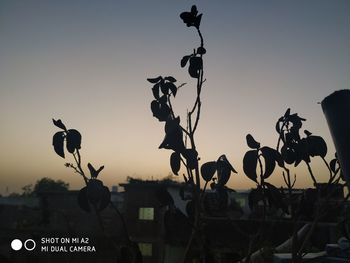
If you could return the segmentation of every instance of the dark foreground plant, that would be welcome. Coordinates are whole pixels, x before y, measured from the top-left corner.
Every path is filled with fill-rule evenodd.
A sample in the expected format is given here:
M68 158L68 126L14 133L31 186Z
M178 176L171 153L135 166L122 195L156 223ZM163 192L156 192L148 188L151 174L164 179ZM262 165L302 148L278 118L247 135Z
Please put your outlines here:
M189 215L192 220L192 233L188 242L184 258L185 262L191 261L195 250L199 251L199 257L204 262L208 255L209 251L205 249L206 245L203 230L203 217L202 204L205 200L204 196L208 183L211 182L210 187L217 193L218 201L223 207L227 201L226 188L225 186L229 179L232 172L236 174L235 170L227 159L225 155L221 155L216 161L212 161L199 165L200 157L196 145L195 136L198 126L200 118L202 102L201 101L201 94L204 82L203 57L206 51L202 34L200 30L201 15L194 4L189 12L184 12L179 16L188 27L194 27L200 39L200 45L194 49L192 53L186 55L182 58L180 63L183 68L188 66L188 73L195 81L196 96L193 104L187 112L185 125L181 124L180 118L175 112L172 105L172 99L175 98L178 91L184 84L177 86L175 78L171 76L151 78L147 79L153 85L152 90L154 99L151 103L151 109L153 116L161 122L165 122L165 137L158 148L171 150L170 163L171 168L174 174L178 176L182 165L184 171L183 175L185 182L190 188L191 196L187 206L187 210ZM201 177L205 181L204 186L201 190Z
M322 137L313 135L310 131L304 130L304 136L302 136L300 131L303 123L306 119L299 117L297 113L291 114L289 108L282 117L280 117L276 124L276 130L278 134L278 140L276 149L265 146L263 148L249 133L246 137L248 147L252 149L245 154L243 161L243 168L247 177L255 182L257 187L251 190L249 197L249 206L253 212L253 216L262 218L264 223L269 218L290 218L294 228L290 244L290 251L292 252L293 262L301 262L302 258L307 250L311 235L314 233L315 228L320 221L330 215L337 216L333 213L340 208L343 202L338 202L335 207L330 207L330 201L339 191L343 191L344 184L338 184L342 176L337 159L335 158L328 162L325 158L327 154L327 145ZM298 196L294 194L294 187L297 177L291 178L291 170L302 163L305 163L308 172L313 182L315 188L310 188L303 191L303 194ZM327 183L318 183L311 166L311 162L314 157L321 158L329 172L329 178ZM267 181L278 165L282 171L282 176L286 186L286 190L277 188ZM254 237L255 240L263 240L265 237L258 236L262 232L258 232ZM254 249L261 249L262 243L260 242ZM248 262L252 251L248 251ZM302 235L297 233L303 228ZM306 222L302 228L300 226L302 222Z
M123 216L117 208L111 201L111 194L108 187L104 186L101 180L97 179L100 173L105 168L102 166L97 169L90 163L86 164L89 171L89 176L87 176L82 167L82 162L80 153L82 137L79 131L72 129L67 129L61 120L57 120L53 119L53 124L61 130L56 132L53 137L53 146L56 153L64 159L67 151L73 156L75 163L65 163L66 167L71 168L83 178L86 186L82 188L79 192L77 201L81 209L89 213L89 212L93 211L97 217L100 226L103 233L104 233L104 227L100 212L110 205L118 215L122 223L124 238L122 245L114 243L114 240L110 240L117 250L118 252L118 262L133 263L142 263L142 257L139 249L136 243L132 242L129 238L126 224Z

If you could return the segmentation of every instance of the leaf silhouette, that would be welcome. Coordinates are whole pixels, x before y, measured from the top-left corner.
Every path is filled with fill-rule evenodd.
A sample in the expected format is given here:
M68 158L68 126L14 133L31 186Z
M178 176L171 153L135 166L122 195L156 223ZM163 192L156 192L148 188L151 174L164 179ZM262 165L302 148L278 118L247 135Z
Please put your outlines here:
M175 78L171 76L168 76L163 79L166 80L170 82L176 82L176 79Z
M210 161L212 162L207 162L202 165L201 168L201 174L203 179L208 182L209 181L211 180L215 173L217 168L216 161Z
M197 50L197 54L203 55L206 54L206 49L203 47L198 47Z
M167 85L169 89L175 98L177 91L177 87L172 82L168 82Z
M332 159L330 162L330 169L331 169L333 173L335 173L337 169L338 160L335 158L336 159Z
M265 179L269 177L273 172L274 171L276 162L278 163L280 167L283 167L284 165L283 159L282 158L278 151L269 147L265 147L267 146L263 147L260 150L265 161L265 168L264 177Z
M189 12L184 12L180 14L180 17L187 26L190 27L193 23L193 15Z
M203 65L202 58L200 57L191 57L190 60L190 64L188 69L189 75L193 78L199 78L200 71L202 68L202 63Z
M169 119L166 121L164 131L165 129L165 133L170 133L175 129L179 129L180 127L180 118L179 116L173 119Z
M225 155L222 155L218 158L217 163L217 167L218 181L217 185L220 186L224 186L228 181L232 172L237 173L235 169L232 166L227 159Z
M275 129L277 132L278 133L279 133L280 135L281 131L280 123L283 122L283 117L280 117L278 121L276 122ZM283 136L281 139L283 140Z
M69 129L71 130L68 130L66 138L67 142L67 150L71 153L73 153L77 148L77 150L81 148L81 135L78 131L74 129Z
M202 16L202 14L198 15L194 20L193 25L198 29L199 29Z
M311 136L313 134L307 130L304 130L305 135L307 136Z
M187 161L187 165L189 169L194 169L198 166L198 162L197 158L198 156L198 152L196 150L192 149L185 149L182 154L186 160Z
M306 139L308 146L308 152L312 157L316 156L325 157L327 153L327 146L323 138L319 136L308 136Z
M280 167L284 167L284 162L282 157L280 153L276 150L272 148L265 146L260 149L263 154L264 155L268 155L275 160Z
M288 118L290 115L290 108L288 108L285 113L283 117L286 118Z
M185 148L183 140L183 133L181 128L179 124L180 122L180 118L178 117L174 119L172 119L168 118L165 125L165 137L159 148L170 149L174 150L175 152L179 152L181 153Z
M276 163L273 157L274 156L269 155L268 152L262 152L265 162L265 170L263 175L264 179L267 179L273 172L275 168Z
M92 163L88 163L88 168L90 172L92 178L97 178L99 174L104 168L104 166L101 166L98 170L94 170L96 169L90 164Z
M188 56L184 56L181 60L181 66L182 68L185 67L188 61L191 56L192 55L186 55Z
M53 124L57 127L63 129L65 132L67 130L65 125L64 125L60 119L59 119L56 121L55 119L51 119L53 120Z
M152 91L154 98L158 100L160 96L159 93L159 89L160 85L161 84L157 83L153 86Z
M170 160L170 164L172 171L175 175L178 175L178 173L180 169L181 164L180 153L176 152L173 152L171 155Z
M308 162L312 161L310 159L309 147L308 142L310 137L308 137L300 140L298 144L296 144L294 148L296 153L296 161L295 166L297 166L297 162L299 162L299 160L305 160L303 161Z
M198 12L196 5L193 5L191 8L191 13L194 17L195 16L199 13Z
M159 98L158 102L162 105L162 104L166 105L167 103L167 95L163 95Z
M201 14L197 16L198 12L197 8L194 4L191 9L191 12L184 12L180 14L180 17L187 26L188 27L193 26L199 29L201 19L202 15L203 14Z
M155 78L147 78L147 82L148 81L153 84L158 82L162 80L162 78L163 77L159 76Z
M252 149L259 149L260 147L260 143L256 141L255 140L251 134L248 134L246 137L246 141L248 146Z
M151 109L154 117L155 117L160 121L165 121L167 120L169 115L170 115L170 109L168 105L164 103L161 103L156 100L153 100L151 103Z
M160 87L163 94L166 95L169 93L169 87L168 83L171 83L169 82L164 82L160 84Z
M283 145L281 149L281 155L283 159L287 164L291 164L295 162L296 158L296 156L293 150L289 148L285 145Z
M258 151L256 150L251 150L247 152L246 153L243 160L243 168L244 172L247 176L247 177L256 182L257 182L257 176L256 169L258 158Z
M57 154L63 158L65 158L64 149L64 140L65 136L63 131L59 132L56 132L53 137L53 143L54 149Z
M177 152L182 152L184 149L185 148L183 140L183 133L180 127L177 127L166 133L165 137L163 141L158 148L171 149Z

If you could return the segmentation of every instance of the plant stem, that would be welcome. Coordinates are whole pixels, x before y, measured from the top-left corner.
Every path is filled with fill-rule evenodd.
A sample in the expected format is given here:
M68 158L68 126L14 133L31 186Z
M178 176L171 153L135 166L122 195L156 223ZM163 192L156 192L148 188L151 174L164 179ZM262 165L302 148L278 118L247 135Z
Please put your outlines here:
M305 160L306 165L307 164L308 170L312 179L314 183L315 189L317 186L317 181L313 174L311 167L309 163L310 162L306 162Z

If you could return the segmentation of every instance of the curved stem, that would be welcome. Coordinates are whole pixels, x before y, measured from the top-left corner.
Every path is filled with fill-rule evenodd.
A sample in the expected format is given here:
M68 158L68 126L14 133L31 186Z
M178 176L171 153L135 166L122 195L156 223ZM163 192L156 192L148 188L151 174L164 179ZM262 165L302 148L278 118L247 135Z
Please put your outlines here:
M312 171L311 167L309 163L305 161L306 165L307 163L308 170L313 181L314 182L314 186L317 187L317 181Z

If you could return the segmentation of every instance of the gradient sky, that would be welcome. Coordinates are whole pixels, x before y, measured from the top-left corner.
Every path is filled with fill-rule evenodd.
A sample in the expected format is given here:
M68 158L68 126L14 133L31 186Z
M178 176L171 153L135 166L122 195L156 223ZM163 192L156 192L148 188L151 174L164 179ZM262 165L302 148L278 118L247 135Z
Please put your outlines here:
M329 146L328 160L334 156L334 148L319 101L336 90L349 88L350 72L350 1L344 0L237 1L168 1L160 0L134 1L2 0L0 4L0 121L1 125L0 148L0 193L20 191L21 187L45 176L69 182L72 189L82 188L83 182L79 176L63 166L66 161L55 154L51 145L55 130L50 118L61 118L67 127L77 129L83 134L82 153L84 165L89 161L96 166L106 165L100 177L109 186L125 181L127 176L159 179L170 173L169 158L171 152L157 149L164 136L163 124L154 119L149 107L152 99L151 86L145 78L168 74L187 84L180 90L174 103L175 110L183 119L194 98L194 82L180 66L182 56L190 53L199 43L193 28L187 28L178 15L195 4L203 15L201 27L207 51L204 60L206 82L203 89L203 108L196 140L202 161L210 161L225 153L239 173L230 179L229 186L237 189L255 186L245 176L242 169L242 160L246 150L245 135L249 132L264 145L276 146L277 134L274 129L275 122L289 107L307 119L304 128L325 138ZM297 186L302 187L312 184L302 163L297 171ZM319 161L315 160L312 164L320 181L326 180L327 172ZM281 184L281 171L277 170L270 180L277 185Z

